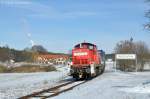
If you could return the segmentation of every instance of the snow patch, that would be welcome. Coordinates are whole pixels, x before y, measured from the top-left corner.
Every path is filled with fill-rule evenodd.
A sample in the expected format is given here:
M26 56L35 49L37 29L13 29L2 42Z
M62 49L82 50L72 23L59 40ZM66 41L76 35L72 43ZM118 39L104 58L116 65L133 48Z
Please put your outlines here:
M141 85L129 88L124 88L118 89L121 91L123 91L127 93L150 93L150 84L146 85L141 84Z
M1 73L0 76L0 99L15 99L25 95L30 94L33 92L35 92L39 91L43 89L46 89L55 85L59 83L60 80L63 80L68 78L67 66L59 66L56 68L60 71L49 72L45 72L31 73Z

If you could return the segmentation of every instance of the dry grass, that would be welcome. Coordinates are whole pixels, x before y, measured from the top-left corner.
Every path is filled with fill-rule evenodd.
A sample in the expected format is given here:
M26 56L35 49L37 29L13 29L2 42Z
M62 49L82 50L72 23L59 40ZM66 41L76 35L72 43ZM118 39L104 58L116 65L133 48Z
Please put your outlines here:
M56 71L56 68L53 66L47 66L33 65L22 65L24 66L16 67L8 68L1 66L0 69L0 73L26 73L39 72L45 72Z
M4 73L7 72L7 67L6 67L2 65L0 65L0 73Z

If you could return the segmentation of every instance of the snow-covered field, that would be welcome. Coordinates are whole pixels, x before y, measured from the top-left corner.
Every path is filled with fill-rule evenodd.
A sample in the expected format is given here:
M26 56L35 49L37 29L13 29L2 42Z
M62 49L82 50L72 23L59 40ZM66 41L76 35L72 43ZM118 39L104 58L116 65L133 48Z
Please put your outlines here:
M127 72L127 73L119 71L115 71L112 67L114 63L107 63L106 69L105 73L81 85L74 88L74 89L61 94L55 97L52 98L55 99L150 99L150 72L139 72L135 73ZM40 90L44 88L50 87L57 84L58 81L64 79L68 72L67 71L67 67L62 67L61 69L59 65L59 71L55 72L43 73L28 73L20 74L22 73L16 74L0 74L0 99L14 99L21 96L28 94L32 92Z
M97 77L90 81L86 83L76 87L72 90L61 94L53 98L54 99L150 99L150 72L146 72L130 73L126 73L118 71L113 70L112 67L113 64L109 63L108 62L105 73L98 77Z
M54 85L58 82L66 77L68 72L66 71L68 71L66 66L56 66L58 67L58 71L53 72L49 72L33 73L10 73L0 74L0 99L15 99L22 96L32 93L45 88L48 88Z

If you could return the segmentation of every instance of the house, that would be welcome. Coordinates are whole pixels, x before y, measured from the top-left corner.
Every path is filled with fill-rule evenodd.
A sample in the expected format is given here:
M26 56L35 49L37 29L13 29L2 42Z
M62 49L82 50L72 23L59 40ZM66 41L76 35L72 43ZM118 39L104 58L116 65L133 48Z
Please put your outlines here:
M45 54L41 55L38 55L36 61L37 63L46 64L67 64L68 58L69 60L69 55L59 54Z

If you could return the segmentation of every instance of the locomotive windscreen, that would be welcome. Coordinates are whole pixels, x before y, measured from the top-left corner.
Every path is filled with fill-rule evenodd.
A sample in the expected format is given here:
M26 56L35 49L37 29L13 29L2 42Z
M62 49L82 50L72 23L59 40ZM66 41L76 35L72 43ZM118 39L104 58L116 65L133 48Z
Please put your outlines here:
M77 48L85 48L90 49L94 49L94 46L96 49L96 45L89 43L81 43L79 44L78 44L74 47Z

